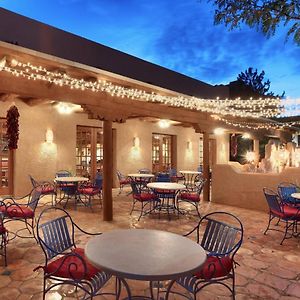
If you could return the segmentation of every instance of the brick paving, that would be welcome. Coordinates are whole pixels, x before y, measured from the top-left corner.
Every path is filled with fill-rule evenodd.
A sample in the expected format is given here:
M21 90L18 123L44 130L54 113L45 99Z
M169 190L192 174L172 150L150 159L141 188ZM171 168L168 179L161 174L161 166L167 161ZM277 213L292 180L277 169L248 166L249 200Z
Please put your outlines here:
M300 238L286 239L281 247L280 243L283 234L272 230L267 235L263 235L267 222L268 217L266 213L210 203L201 203L201 215L214 211L224 211L233 213L240 218L244 226L244 242L236 256L236 260L241 265L236 267L236 299L269 299L292 300L300 299ZM34 268L43 263L44 259L42 251L33 239L25 239L17 238L9 242L8 249L8 267L0 266L0 300L25 300L29 299L36 300L42 299L42 272L33 272ZM174 217L169 221L167 217L162 215L160 219L155 216L145 216L138 222L138 213L134 212L132 216L129 215L132 201L130 196L126 196L124 191L120 196L115 189L114 194L114 222L103 222L100 208L95 206L93 213L89 208L80 207L75 211L71 204L66 208L77 224L88 231L93 232L104 232L119 228L143 228L164 230L180 234L186 233L196 225L198 218L190 213L178 218ZM205 288L198 296L199 299L231 299L229 291L220 286L216 285ZM47 300L74 299L79 299L75 293L68 287L63 287L48 293ZM147 283L134 281L129 283L134 294L147 294ZM13 232L18 227L17 222L12 222L6 227ZM85 236L79 235L78 242L83 247L87 240ZM105 290L112 290L114 286L114 279L106 285ZM43 197L42 204L38 209L38 213L47 206ZM173 296L172 299L180 299L180 296ZM102 296L95 299L107 299Z

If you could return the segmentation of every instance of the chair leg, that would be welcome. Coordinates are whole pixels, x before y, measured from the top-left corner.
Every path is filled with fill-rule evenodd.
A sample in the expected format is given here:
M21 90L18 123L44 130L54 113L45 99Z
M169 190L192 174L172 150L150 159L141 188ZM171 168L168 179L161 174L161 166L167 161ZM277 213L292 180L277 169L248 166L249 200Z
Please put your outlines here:
M270 225L271 222L274 217L273 218L269 212L269 220L266 230L264 232L264 236L266 234L269 229Z

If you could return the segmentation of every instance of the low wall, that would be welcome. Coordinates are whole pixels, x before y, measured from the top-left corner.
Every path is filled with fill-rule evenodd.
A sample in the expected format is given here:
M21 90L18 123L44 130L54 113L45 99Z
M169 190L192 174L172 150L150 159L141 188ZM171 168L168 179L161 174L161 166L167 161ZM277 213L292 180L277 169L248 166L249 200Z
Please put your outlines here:
M263 211L268 211L268 207L263 192L263 187L267 187L276 190L279 183L284 182L300 183L300 168L286 168L282 173L248 173L242 172L236 167L226 164L218 164L213 167L212 174L212 202L235 206L243 208L258 210Z

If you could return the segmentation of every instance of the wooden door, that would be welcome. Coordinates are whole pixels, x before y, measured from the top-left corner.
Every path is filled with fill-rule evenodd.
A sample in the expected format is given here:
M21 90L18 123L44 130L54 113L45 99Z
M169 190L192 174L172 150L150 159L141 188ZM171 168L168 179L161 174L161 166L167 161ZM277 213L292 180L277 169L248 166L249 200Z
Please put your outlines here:
M11 166L8 146L8 141L6 135L6 119L4 118L0 118L0 195L8 195L10 192L12 184L9 179L9 172L13 171L8 169ZM13 176L10 177L13 178Z
M153 134L152 137L152 172L154 173L163 172L167 172L174 164L173 154L174 150L173 140L171 135L157 134Z

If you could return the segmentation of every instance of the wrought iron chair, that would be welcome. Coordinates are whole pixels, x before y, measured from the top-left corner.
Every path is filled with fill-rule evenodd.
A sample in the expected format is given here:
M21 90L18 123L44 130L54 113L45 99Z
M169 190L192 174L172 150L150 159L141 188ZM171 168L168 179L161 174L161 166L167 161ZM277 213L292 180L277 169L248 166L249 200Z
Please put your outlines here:
M116 171L119 182L119 193L120 195L123 190L124 186L129 185L130 185L131 181L131 179L127 176L124 175L118 170Z
M97 197L99 201L101 208L102 206L102 183L103 181L102 177L98 176L92 184L89 182L81 184L78 188L79 195L85 197L87 201L87 206L92 207L92 200L96 198Z
M3 256L4 261L4 265L6 268L7 264L7 255L6 246L8 242L8 232L4 225L3 218L4 220L4 214L0 212L0 255ZM0 207L2 207L6 205L2 202L0 202ZM5 206L4 209L5 211Z
M189 190L184 190L179 193L177 197L177 202L178 214L180 211L180 205L178 205L182 202L185 202L193 205L195 208L198 216L201 217L200 214L199 209L200 197L204 186L206 181L206 179L202 178L200 178L199 181L195 182L194 190L193 191Z
M179 180L183 180L184 178L182 175L178 175L177 170L174 168L170 168L169 170L169 174L171 182L178 182Z
M158 173L156 177L156 181L159 182L169 182L171 181L170 176L168 173Z
M297 224L300 220L300 208L293 206L295 205L290 205L282 201L279 195L275 192L267 188L264 188L263 191L268 204L269 210L269 218L268 225L264 233L265 235L268 230L273 230L282 232L282 230L275 228L270 228L271 222L273 219L277 219L277 227L280 221L285 222L285 226L284 235L280 243L282 245L283 241L294 236L297 232Z
M140 186L137 182L131 181L132 194L133 200L132 208L130 214L131 215L133 211L140 211L140 214L138 220L139 221L142 216L149 213L155 209L158 205L160 203L160 199L153 193L147 190L144 190L141 185ZM138 201L141 205L141 209L139 210L135 209L135 206ZM145 206L149 206L149 210L145 211Z
M197 226L191 231L184 236L189 236L195 232L197 237L197 242L207 251L207 259L203 266L196 272L192 275L173 280L168 287L166 295L166 299L168 299L170 293L178 293L176 292L170 292L175 282L185 288L190 293L189 296L183 295L185 298L192 299L196 299L196 295L205 287L212 284L219 284L225 286L231 293L234 300L235 298L235 273L234 269L237 263L234 258L242 243L243 239L243 226L240 220L235 216L229 213L223 212L214 212L206 215L201 218ZM205 224L204 233L200 243L200 231ZM228 281L232 281L231 285Z
M112 277L103 271L95 267L89 262L85 256L83 248L76 247L75 238L75 230L87 235L96 235L102 233L92 234L83 230L74 222L69 214L64 209L53 207L43 210L38 218L36 232L37 240L45 255L45 262L42 266L38 266L35 271L42 269L44 273L43 278L43 300L49 291L61 285L67 284L75 287L79 297L83 292L83 296L79 299L92 299L97 295L116 295L111 293L102 293L100 290L108 281Z
M41 197L48 195L51 195L52 205L52 206L56 204L56 198L57 196L56 187L53 183L46 181L38 181L34 179L30 174L29 177L33 188L36 188L41 190Z
M60 193L59 197L60 201L66 197L66 194L68 199L69 197L69 195L74 195L75 191L76 193L77 186L72 183L66 183L58 182L57 181L56 186ZM60 170L55 173L55 177L57 178L62 177L70 177L72 176L71 172L70 172L66 170Z
M34 226L35 212L36 209L41 196L41 189L38 187L32 190L29 194L23 197L17 198L10 197L6 197L2 200L5 205L0 207L0 211L4 216L4 224L13 221L20 221L25 223L25 227L18 230L14 233L16 237L17 236L23 238L30 238L34 237ZM19 235L19 232L26 229L33 235L33 236L23 236Z
M292 197L291 194L296 193L299 191L298 186L292 183L284 182L283 182L278 185L278 193L284 203L295 205L299 205L300 207L300 202L299 200Z

